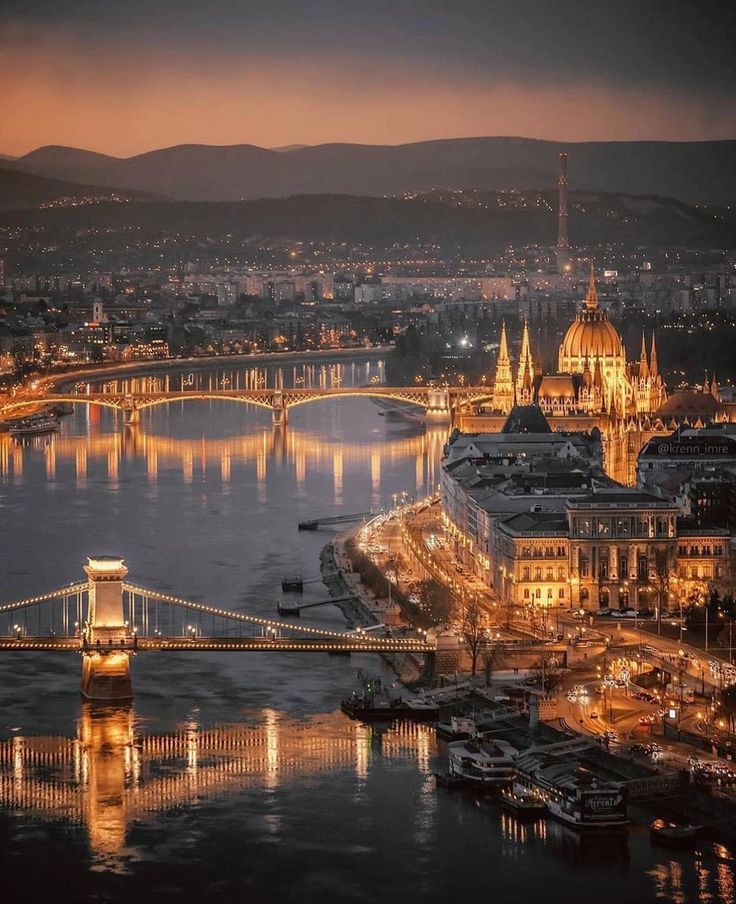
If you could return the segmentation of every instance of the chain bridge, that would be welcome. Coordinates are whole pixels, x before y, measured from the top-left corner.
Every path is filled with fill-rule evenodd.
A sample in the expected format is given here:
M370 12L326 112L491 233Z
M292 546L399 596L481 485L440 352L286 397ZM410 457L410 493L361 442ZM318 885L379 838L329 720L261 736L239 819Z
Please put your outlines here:
M429 419L450 420L457 409L490 398L488 387L393 387L378 385L362 387L229 389L200 389L167 391L111 392L87 388L78 392L49 389L41 389L4 398L0 403L0 417L10 417L39 405L67 403L99 406L123 411L125 424L139 423L141 409L190 400L227 400L271 410L274 425L285 425L288 421L288 412L296 406L332 398L357 397L381 398L414 405L425 410Z
M227 652L338 653L356 652L426 654L435 652L436 642L425 636L391 636L362 631L334 631L250 615L189 600L130 584L125 580L128 572L122 557L96 556L88 558L84 569L88 580L23 599L0 605L0 652L74 652L82 655L82 697L91 701L124 701L133 698L129 663L137 653L186 651Z

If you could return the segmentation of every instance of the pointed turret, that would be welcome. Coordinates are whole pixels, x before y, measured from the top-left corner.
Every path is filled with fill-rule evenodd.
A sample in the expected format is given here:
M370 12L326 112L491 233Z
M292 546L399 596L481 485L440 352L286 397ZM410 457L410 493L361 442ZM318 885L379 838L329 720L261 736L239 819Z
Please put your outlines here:
M518 392L521 393L525 386L525 379L527 371L532 378L534 365L532 355L529 334L528 320L525 319L524 324L519 359L519 364L516 383Z
M715 374L714 372L710 388L711 394L716 400L720 400L719 397L719 389Z
M504 364L505 365L510 365L510 358L506 331L505 322L502 322L502 326L498 359L498 365Z
M514 403L514 385L506 331L504 322L502 327L498 357L493 387L492 403L493 409L504 413L509 413Z
M589 284L587 295L585 301L585 308L589 311L596 311L598 307L597 291L593 264L591 260L591 266Z
M702 390L704 394L710 394L710 381L708 377L708 372L709 371L705 370L704 377L703 390Z
M649 367L647 359L647 354L644 331L642 331L642 341L639 368L639 379L646 380L649 375Z
M652 333L651 349L649 365L649 374L653 381L659 377L658 366L658 361L656 347L656 340L654 330Z

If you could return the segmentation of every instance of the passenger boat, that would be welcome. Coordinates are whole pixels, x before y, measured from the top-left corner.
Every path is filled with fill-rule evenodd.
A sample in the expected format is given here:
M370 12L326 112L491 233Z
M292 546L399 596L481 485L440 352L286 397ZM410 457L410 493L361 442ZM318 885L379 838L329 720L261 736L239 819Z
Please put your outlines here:
M547 815L548 811L547 804L544 798L526 785L515 780L510 788L504 788L501 793L501 805L512 812L519 818L537 818Z
M23 419L13 424L9 430L10 435L16 438L23 438L52 433L56 432L59 426L58 419L54 414L38 414Z
M626 827L628 823L627 807L624 792L618 784L603 781L570 757L580 743L579 739L530 749L516 758L517 780L544 799L549 813L561 822L577 830L618 830Z
M702 827L697 825L681 825L662 819L656 819L650 826L650 837L652 841L670 847L685 848L692 847L695 843Z
M404 699L400 697L391 697L379 678L364 680L362 691L354 693L341 702L341 710L351 718L367 722L378 721L386 721L401 718L417 721L432 721L436 719L439 711L437 704L417 699Z
M466 740L452 742L448 745L449 765L449 776L461 779L468 785L499 789L503 786L511 783L515 777L514 757L517 752L508 742L480 734Z

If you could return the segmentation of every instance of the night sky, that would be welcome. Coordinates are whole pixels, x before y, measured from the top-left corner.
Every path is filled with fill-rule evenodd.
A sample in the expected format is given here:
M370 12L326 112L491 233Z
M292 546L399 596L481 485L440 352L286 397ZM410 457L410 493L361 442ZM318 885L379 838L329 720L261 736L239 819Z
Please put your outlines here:
M0 152L19 155L45 143L71 145L123 156L178 143L255 144L267 147L337 141L393 144L434 138L488 135L514 135L565 140L736 138L736 2L701 0L450 0L198 0L0 0Z

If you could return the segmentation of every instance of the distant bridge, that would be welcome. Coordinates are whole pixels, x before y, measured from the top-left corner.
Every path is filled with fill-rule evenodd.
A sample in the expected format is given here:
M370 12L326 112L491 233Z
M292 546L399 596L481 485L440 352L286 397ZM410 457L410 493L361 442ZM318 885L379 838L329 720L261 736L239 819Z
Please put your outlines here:
M361 631L334 631L250 615L192 601L126 583L127 568L120 557L89 557L84 569L89 580L0 606L0 652L73 652L82 655L82 695L92 701L115 701L131 699L130 658L140 652L286 652L434 653L436 644L425 636L390 636Z
M290 389L200 389L169 391L114 392L87 389L79 392L40 390L6 397L0 401L0 417L7 418L34 406L66 403L91 405L123 411L125 423L133 424L139 422L141 410L151 407L192 400L226 400L271 410L273 423L280 426L287 423L289 410L297 406L327 399L357 397L390 399L414 405L424 409L430 418L451 419L453 412L462 407L480 403L490 398L488 387L392 387L379 385L367 387L338 387L319 389L296 388Z

